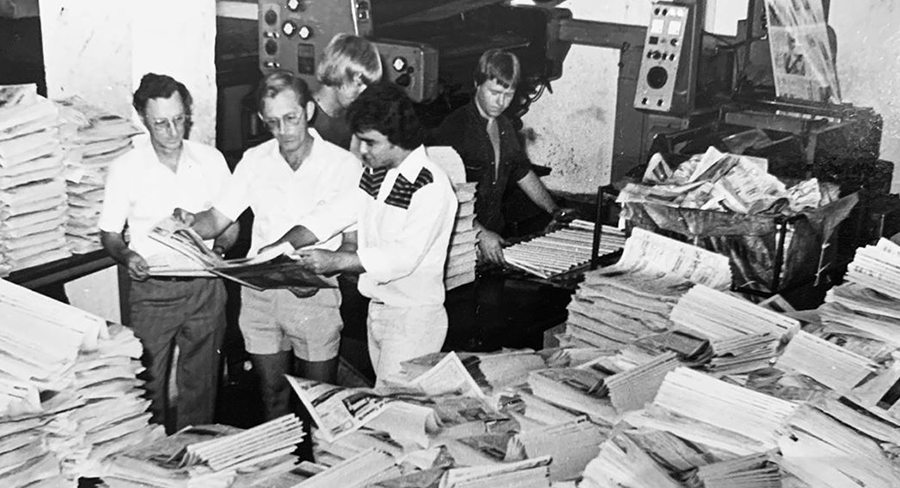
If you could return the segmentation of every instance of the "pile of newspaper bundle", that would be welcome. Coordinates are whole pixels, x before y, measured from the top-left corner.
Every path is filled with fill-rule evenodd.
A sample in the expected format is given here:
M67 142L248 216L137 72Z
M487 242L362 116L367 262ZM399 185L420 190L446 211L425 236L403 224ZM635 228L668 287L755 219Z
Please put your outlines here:
M307 479L296 486L307 488L337 486L364 487L524 486L545 487L630 487L738 486L779 487L900 486L896 452L900 452L900 422L823 386L814 397L798 401L787 389L771 392L766 380L775 370L767 367L753 373L726 374L720 378L684 366L681 355L632 345L615 352L593 348L568 348L535 352L520 351L489 354L434 354L408 362L409 383L377 392L365 389L347 389L293 377L292 385L310 410L316 425L316 462L303 468ZM784 378L797 374L785 365L777 364ZM486 396L479 385L489 383L494 393Z
M566 335L559 338L563 344L597 347L619 347L675 329L669 316L679 298L694 284L703 284L716 289L726 289L732 281L727 257L637 228L625 243L622 258L614 265L587 273L568 307L569 314L566 326Z
M900 416L890 391L900 379L900 334L895 333L900 291L900 247L886 241L860 251L848 274L849 283L834 290L822 310L824 326L800 321L721 290L731 282L727 267L700 249L682 248L637 232L638 247L626 247L620 269L603 278L623 277L632 290L642 291L641 278L664 285L667 309L653 310L663 327L644 334L541 351L505 351L497 353L437 353L404 363L407 382L380 390L349 389L293 378L292 384L316 422L316 464L307 466L304 487L331 486L338 478L350 486L493 486L670 487L781 487L900 486ZM612 310L624 317L640 308L639 296L628 310L619 304L627 294L611 285L601 297L616 297L611 305L594 307L602 314ZM847 308L839 318L828 310ZM585 316L599 315L586 307ZM667 258L655 246L672 253Z
M111 162L132 148L132 137L141 131L126 119L89 104L77 96L55 102L60 106L60 137L64 152L66 190L68 194L68 206L66 228L66 238L72 253L83 254L100 248L98 222L103 200L105 181Z
M142 398L141 381L134 378L141 369L138 359L142 353L141 345L130 330L118 325L109 326L103 319L0 279L0 397L0 486L18 487L40 480L47 480L48 486L76 486L80 476L96 476L101 473L100 461L119 450L163 435L161 428L149 426L148 402Z
M819 367L822 363L845 359L840 369L823 371L815 378L820 382L833 387L853 388L849 395L862 404L900 422L900 404L884 403L885 398L894 397L891 393L900 377L900 284L900 246L886 239L882 239L876 244L857 249L854 259L847 268L846 282L829 290L824 303L818 310L824 327L818 334L840 344L842 354L836 354L833 348L820 347L803 355L804 371ZM868 377L877 363L877 376L858 386L859 380Z
M591 222L577 219L547 234L518 243L504 249L504 258L508 264L523 271L546 279L578 269L583 269L591 262L595 225ZM624 231L614 227L602 225L598 249L598 257L621 250L625 241Z
M474 226L475 214L475 183L460 182L454 185L455 191L459 204L454 229L451 237L445 269L445 276L444 280L446 291L457 287L475 281L477 231Z
M139 486L224 488L229 487L249 487L267 483L297 466L296 445L304 439L302 423L295 415L290 414L246 430L223 425L208 425L188 427L172 435L153 442L136 445L114 456L108 461L104 481L110 488Z
M652 158L641 184L629 183L620 192L617 202L623 204L658 203L672 207L729 212L744 214L774 213L792 215L809 208L818 208L838 200L839 187L833 184L821 183L815 178L803 181L789 188L776 177L768 173L768 163L766 159L735 154L723 153L710 146L706 153L695 155L672 171L658 154Z
M474 226L476 193L476 182L467 182L464 164L460 156L452 147L444 146L426 147L427 155L446 172L451 182L458 200L458 207L453 232L451 236L445 268L445 289L449 290L475 281L477 231Z
M63 154L57 128L57 106L37 94L35 84L0 86L0 277L12 270L28 267L67 257L71 254L66 246L64 226L66 218L66 196L63 172Z

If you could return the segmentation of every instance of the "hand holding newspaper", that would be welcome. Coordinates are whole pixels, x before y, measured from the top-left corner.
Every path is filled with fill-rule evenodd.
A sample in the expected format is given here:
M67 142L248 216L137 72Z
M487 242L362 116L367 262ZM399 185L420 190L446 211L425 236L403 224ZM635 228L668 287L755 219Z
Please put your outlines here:
M203 239L190 227L170 215L158 223L150 232L150 237L178 252L184 259L171 258L159 259L152 257L148 259L151 266L151 274L161 275L202 276L219 276L258 290L267 289L296 287L317 288L333 288L337 286L336 278L320 276L306 270L295 262L293 247L288 243L266 249L265 251L248 258L225 260L209 249Z

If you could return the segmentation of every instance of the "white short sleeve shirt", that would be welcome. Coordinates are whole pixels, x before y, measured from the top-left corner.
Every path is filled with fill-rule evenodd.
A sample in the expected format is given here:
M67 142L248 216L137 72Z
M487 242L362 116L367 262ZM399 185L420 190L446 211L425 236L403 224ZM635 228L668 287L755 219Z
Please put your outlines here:
M310 153L295 172L280 153L277 141L272 139L246 151L225 189L212 205L231 220L236 220L247 207L251 208L254 214L254 221L249 256L255 255L261 247L280 238L305 217L330 204L341 195L353 190L357 185L361 171L361 165L358 159L349 152L320 138L315 131L309 130L314 140ZM337 249L341 241L338 235L318 246L331 250Z
M180 161L174 172L160 162L150 142L143 143L114 161L111 165L105 188L105 195L98 227L103 231L119 234L128 222L130 239L129 247L145 258L163 254L177 254L177 252L152 239L148 235L153 226L166 217L172 215L174 208L181 208L196 213L210 208L214 199L223 189L231 174L224 158L217 149L203 144L185 140Z

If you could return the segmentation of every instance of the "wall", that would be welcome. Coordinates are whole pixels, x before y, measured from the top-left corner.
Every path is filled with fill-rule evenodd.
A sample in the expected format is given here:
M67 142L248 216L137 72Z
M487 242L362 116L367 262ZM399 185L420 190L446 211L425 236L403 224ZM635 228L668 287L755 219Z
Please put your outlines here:
M586 46L573 46L564 62L562 78L552 83L553 93L546 91L523 118L528 154L534 163L550 167L553 172L542 180L550 189L576 193L594 193L597 186L609 183L610 163L612 157L619 56L619 50ZM650 2L579 0L570 0L559 5L570 10L576 19L632 24L645 24L650 12Z
M618 50L581 46L573 46L564 63L563 77L552 83L554 94L546 93L534 104L524 118L529 155L535 163L550 167L553 173L543 179L551 190L579 193L593 193L598 185L608 183L613 138L612 123L615 111ZM838 37L838 73L845 101L860 106L871 106L884 117L885 127L882 143L882 158L895 162L894 192L900 191L900 74L900 51L892 47L900 44L900 3L895 0L833 0L829 17ZM651 0L568 0L558 6L572 10L573 18L645 26L650 13ZM707 3L710 14L707 29L722 34L733 34L735 19L745 17L747 0L718 0Z
M850 1L832 0L829 20L836 33L838 41L837 65L843 100L858 106L873 107L884 119L884 129L881 148L881 158L893 162L895 167L892 183L892 193L900 192L900 51L896 46L900 45L900 4L895 0L862 0Z

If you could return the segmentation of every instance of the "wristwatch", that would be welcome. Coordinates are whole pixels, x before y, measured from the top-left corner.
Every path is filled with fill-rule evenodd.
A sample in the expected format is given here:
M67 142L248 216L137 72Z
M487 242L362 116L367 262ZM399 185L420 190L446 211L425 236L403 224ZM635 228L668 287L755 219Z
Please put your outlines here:
M553 219L557 221L561 221L565 219L565 218L569 216L569 212L565 209L561 208L558 208L553 211L551 215Z

